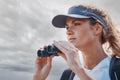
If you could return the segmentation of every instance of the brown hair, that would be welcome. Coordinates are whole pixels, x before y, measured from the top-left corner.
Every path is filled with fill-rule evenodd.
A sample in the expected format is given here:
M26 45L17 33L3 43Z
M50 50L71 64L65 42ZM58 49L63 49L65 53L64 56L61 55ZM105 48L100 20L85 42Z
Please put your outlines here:
M115 55L120 57L120 39L118 38L120 38L118 34L119 34L119 31L118 31L113 23L113 22L110 17L106 12L107 11L102 10L104 9L99 9L93 6L89 5L79 5L77 6L82 7L87 10L90 10L94 13L100 16L101 18L102 16L102 18L106 23L107 27L106 25L105 29L106 27L107 31L103 28L103 32L101 38L101 40L102 44L106 43L110 44L108 46L108 50L111 49L112 51L112 55Z

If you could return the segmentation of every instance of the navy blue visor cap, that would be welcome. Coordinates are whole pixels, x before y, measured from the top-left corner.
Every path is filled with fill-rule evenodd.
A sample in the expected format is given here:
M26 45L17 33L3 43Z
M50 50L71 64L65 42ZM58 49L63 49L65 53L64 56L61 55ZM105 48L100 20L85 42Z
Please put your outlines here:
M96 20L98 22L104 27L102 28L106 28L107 24L106 26L106 23L102 17L96 14L92 11L88 9L86 9L83 7L77 6L73 6L75 7L71 7L68 11L68 14L63 15L59 15L55 16L52 20L52 23L55 27L60 28L65 28L66 22L67 17L76 18L81 18L79 19L86 18L92 18Z

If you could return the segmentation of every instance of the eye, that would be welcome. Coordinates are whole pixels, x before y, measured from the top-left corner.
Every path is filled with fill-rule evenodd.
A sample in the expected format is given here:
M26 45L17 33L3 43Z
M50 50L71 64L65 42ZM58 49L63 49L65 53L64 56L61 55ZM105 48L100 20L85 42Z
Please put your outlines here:
M66 30L68 30L70 28L67 26L65 26Z
M77 22L72 24L75 26L78 26L82 24L79 22Z

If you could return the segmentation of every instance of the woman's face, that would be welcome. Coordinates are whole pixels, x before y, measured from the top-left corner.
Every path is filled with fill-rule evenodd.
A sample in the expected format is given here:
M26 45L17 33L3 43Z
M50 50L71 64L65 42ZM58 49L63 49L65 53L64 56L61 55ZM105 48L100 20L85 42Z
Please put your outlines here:
M69 42L73 43L73 45L79 49L86 46L90 45L90 43L94 42L94 37L95 39L93 31L94 30L90 27L93 25L90 24L90 20L88 19L82 19L70 18L68 17L66 21L66 30L67 38Z

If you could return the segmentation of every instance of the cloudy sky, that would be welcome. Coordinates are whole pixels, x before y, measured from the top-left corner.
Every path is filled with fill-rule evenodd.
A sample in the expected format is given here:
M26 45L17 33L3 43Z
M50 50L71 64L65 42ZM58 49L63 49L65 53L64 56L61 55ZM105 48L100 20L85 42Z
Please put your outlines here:
M59 14L67 13L68 8L73 5L80 4L91 4L95 6L97 6L101 8L105 8L113 19L116 24L119 25L120 23L120 17L119 12L120 14L120 8L119 6L120 0L72 0L0 0L0 80L32 80L33 75L35 67L35 63L36 53L37 50L44 45L46 45L51 44L53 40L66 40L65 30L63 29L55 29L51 23L52 18L56 15ZM65 62L62 58L58 57L55 57L53 61L53 67L49 76L48 75L48 80L59 80L60 77L63 70L67 68L67 66Z

